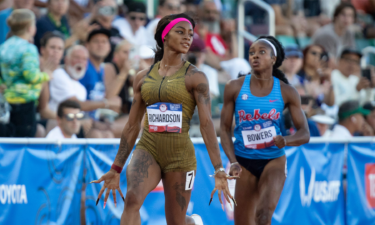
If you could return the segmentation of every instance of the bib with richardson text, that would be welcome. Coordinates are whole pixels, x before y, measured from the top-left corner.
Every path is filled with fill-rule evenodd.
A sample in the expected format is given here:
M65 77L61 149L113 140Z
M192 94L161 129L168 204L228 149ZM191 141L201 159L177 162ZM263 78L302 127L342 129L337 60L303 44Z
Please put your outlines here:
M253 149L263 149L274 145L274 142L273 137L276 137L276 132L275 125L274 127L272 121L266 121L268 122L254 124L253 126L245 127L242 128L242 134L244 145L246 148Z
M170 103L160 102L154 104L147 107L148 120L149 126L149 132L162 132L181 133L182 127L182 104L176 104Z

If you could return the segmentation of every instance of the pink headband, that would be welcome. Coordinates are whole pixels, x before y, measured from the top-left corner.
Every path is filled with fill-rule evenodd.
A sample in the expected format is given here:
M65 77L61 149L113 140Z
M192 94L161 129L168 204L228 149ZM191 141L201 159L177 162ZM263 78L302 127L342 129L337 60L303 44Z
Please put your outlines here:
M165 37L168 33L177 23L185 21L189 23L192 26L191 22L188 19L184 18L179 18L172 20L165 28L162 33L162 40L164 44L164 39Z

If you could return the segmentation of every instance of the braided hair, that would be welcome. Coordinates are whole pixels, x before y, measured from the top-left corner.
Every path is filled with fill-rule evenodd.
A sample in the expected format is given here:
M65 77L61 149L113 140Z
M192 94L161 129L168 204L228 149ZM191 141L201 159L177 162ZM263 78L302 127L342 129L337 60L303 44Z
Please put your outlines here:
M265 39L269 41L273 44L276 49L277 53L275 65L274 63L273 68L272 76L276 77L277 78L287 84L289 84L289 83L285 75L282 71L278 69L282 64L285 58L285 53L282 45L275 37L271 36L262 36L258 38L257 41L261 39ZM274 55L273 51L271 51L273 55Z
M180 14L174 14L163 17L158 23L156 30L155 36L154 37L157 43L155 54L154 63L158 63L157 62L162 60L164 52L164 44L162 40L162 33L166 26L173 20L179 18L183 18L188 19L191 23L193 27L193 31L195 27L195 23L193 19L189 16L186 14L182 13Z

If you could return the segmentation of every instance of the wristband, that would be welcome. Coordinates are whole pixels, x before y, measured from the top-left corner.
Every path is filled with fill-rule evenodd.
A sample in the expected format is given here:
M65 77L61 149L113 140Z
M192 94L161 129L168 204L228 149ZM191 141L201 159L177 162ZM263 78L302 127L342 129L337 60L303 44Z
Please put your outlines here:
M122 168L114 164L112 164L111 168L115 170L117 173L121 173L122 172Z

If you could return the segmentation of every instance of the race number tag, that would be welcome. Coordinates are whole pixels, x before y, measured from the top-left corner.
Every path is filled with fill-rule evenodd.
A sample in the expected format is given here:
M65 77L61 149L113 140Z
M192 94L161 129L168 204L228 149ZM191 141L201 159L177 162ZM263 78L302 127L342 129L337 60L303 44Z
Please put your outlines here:
M149 132L162 132L181 133L182 127L182 104L177 104L160 102L147 107L148 120L149 124Z
M256 125L244 128L243 127L242 133L244 144L245 147L251 149L260 149L272 146L274 145L274 142L273 137L276 137L276 131L274 126L263 126L266 124L254 124Z
M186 179L185 190L191 190L193 186L195 178L194 169L193 171L187 172L186 175Z

